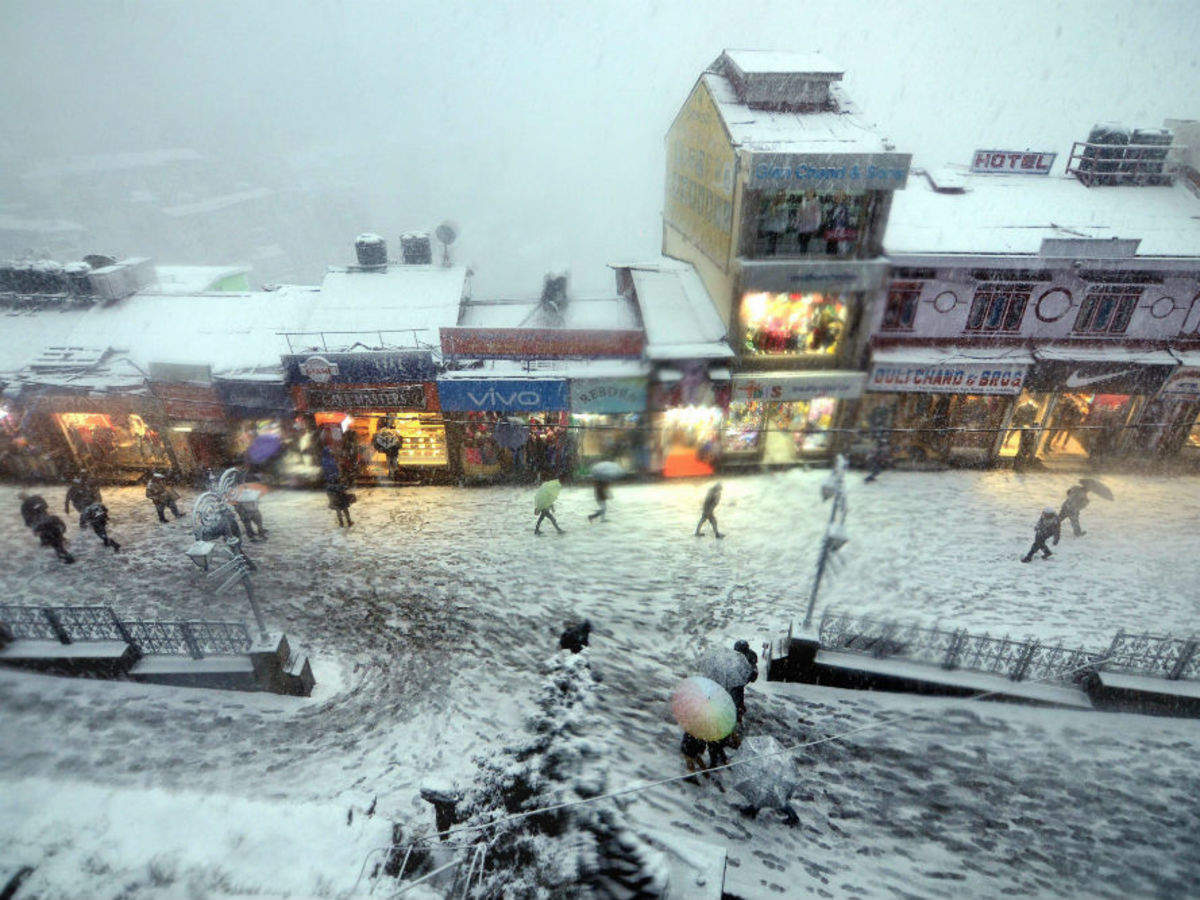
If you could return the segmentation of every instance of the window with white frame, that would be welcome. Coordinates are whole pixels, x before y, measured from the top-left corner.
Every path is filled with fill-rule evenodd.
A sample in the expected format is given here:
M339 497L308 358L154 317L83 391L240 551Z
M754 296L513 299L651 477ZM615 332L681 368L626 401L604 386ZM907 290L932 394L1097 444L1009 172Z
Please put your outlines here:
M883 316L882 330L913 330L915 318L923 283L918 281L896 281L890 285Z
M968 317L966 330L974 332L1018 332L1033 288L1031 283L986 282L976 289Z
M1082 302L1073 329L1075 333L1100 335L1109 334L1124 334L1143 291L1142 285L1100 284L1091 287Z

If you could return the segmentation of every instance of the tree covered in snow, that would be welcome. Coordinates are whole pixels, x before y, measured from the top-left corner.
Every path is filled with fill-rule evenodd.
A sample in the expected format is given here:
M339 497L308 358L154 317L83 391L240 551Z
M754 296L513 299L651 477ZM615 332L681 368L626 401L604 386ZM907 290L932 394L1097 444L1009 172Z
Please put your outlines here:
M600 746L590 734L596 725L597 684L586 655L561 652L551 659L536 698L536 710L527 720L525 734L509 747L477 757L478 773L460 801L458 818L471 829L458 835L472 842L461 851L464 873L482 846L484 856L481 876L473 881L472 897L490 898L596 897L605 898L661 897L669 881L663 857L629 829L623 812L613 800L600 800L514 817L521 813L600 796L608 790L607 774L600 762Z

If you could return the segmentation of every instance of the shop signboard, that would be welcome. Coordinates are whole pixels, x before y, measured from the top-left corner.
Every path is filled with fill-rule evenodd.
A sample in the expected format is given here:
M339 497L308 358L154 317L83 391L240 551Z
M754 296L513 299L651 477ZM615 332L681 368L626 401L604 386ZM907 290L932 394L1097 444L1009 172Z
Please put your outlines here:
M844 372L827 372L762 374L745 373L734 375L732 383L732 400L739 401L785 402L820 398L851 399L861 396L867 373L850 371Z
M595 358L641 358L644 345L644 333L639 330L593 329L483 328L451 327L440 329L440 340L444 356L495 359L531 359L572 357Z
M867 391L878 391L1004 395L1020 393L1024 385L1028 368L1027 364L1011 364L1000 362L964 362L942 363L875 362L872 367L866 387Z
M293 387L293 394L297 408L306 411L342 411L437 410L436 392L433 382L425 383L390 384L385 386L367 384L345 385L306 385Z
M1176 367L1169 365L1149 365L1120 360L1104 362L1096 361L1041 360L1031 370L1026 387L1031 391L1054 392L1073 392L1089 394L1148 395L1156 392Z
M698 246L704 254L724 271L728 268L733 228L733 203L736 157L717 108L705 85L701 83L695 87L667 133L667 168L664 219Z
M748 167L749 185L754 189L835 191L896 190L905 188L912 154L898 153L851 154L802 154L752 153Z
M559 379L448 379L437 382L441 408L446 411L523 412L562 411L569 409L567 381Z
M1183 366L1173 371L1161 389L1161 395L1173 399L1200 399L1200 367Z
M151 382L151 389L160 402L166 415L171 419L177 421L201 421L216 422L225 420L225 411L218 393L211 384L184 383L167 383Z
M747 291L794 292L800 293L816 291L839 293L874 290L882 286L886 278L887 264L883 262L850 260L838 261L809 262L762 260L743 260L741 268L741 287Z
M238 380L220 380L216 382L217 391L229 415L235 418L254 419L277 418L287 416L292 410L292 402L285 387L281 382Z
M1057 154L1052 152L1001 150L975 150L970 172L977 174L1000 174L1049 175Z
M282 356L286 384L290 385L321 384L387 384L430 381L436 376L431 350L407 350L399 351L343 352L333 353L319 352Z
M645 378L613 378L609 379L581 379L572 381L570 387L571 402L570 409L576 413L621 414L644 412L646 405L647 384Z

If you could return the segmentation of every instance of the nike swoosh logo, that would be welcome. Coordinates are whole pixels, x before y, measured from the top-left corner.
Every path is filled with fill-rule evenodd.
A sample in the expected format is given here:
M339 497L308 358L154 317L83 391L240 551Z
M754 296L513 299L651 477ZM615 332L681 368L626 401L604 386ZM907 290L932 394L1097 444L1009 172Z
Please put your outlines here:
M1103 374L1098 376L1083 378L1079 377L1078 370L1074 371L1064 382L1065 387L1070 388L1080 387L1096 383L1114 379L1122 375L1131 373L1136 371L1136 369L1127 369L1116 372Z

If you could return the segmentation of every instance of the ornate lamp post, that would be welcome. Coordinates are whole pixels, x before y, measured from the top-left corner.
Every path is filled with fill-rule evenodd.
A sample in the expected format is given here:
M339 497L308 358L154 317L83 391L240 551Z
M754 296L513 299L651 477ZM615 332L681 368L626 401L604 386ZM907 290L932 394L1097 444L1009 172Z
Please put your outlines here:
M267 632L262 615L256 600L250 575L256 567L243 550L236 514L225 498L224 494L211 491L200 494L193 503L192 520L194 543L185 551L189 558L217 584L216 590L219 594L239 582L244 589L261 638L267 639ZM241 479L236 470L227 470L222 476L218 488L232 489ZM215 555L218 565L210 570Z

